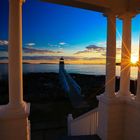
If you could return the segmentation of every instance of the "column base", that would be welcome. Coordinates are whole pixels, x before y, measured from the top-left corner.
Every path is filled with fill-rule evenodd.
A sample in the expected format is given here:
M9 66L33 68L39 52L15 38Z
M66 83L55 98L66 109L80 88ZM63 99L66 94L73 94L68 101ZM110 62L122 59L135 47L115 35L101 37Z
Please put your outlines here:
M124 126L123 120L124 110L123 105L124 107L124 102L115 96L110 98L106 96L104 95L106 94L103 94L97 97L99 101L99 126L97 132L97 133L102 140L118 140L118 139L122 140L123 138L123 124Z
M30 109L30 104L23 102L23 105L18 107L19 106L13 106L9 104L7 105L0 106L0 139L3 140L30 140L30 123L28 119L28 117Z
M125 129L124 140L132 140L132 139L136 140L140 140L140 133L139 135L140 131L140 103L137 101L133 99L131 100L127 100L126 104L126 108L125 121Z
M116 94L117 97L119 97L123 98L124 96L124 99L131 99L132 96L134 96L129 90L127 94L120 91L119 90Z
M134 95L130 94L130 96L118 96L120 95L116 93L116 96L113 98L109 98L103 94L99 96L98 95L99 105L99 127L97 133L101 138L103 140L119 140L117 139L124 140L132 140L132 139L136 140L140 140L140 134L139 136L140 128L140 102L139 102L136 100Z

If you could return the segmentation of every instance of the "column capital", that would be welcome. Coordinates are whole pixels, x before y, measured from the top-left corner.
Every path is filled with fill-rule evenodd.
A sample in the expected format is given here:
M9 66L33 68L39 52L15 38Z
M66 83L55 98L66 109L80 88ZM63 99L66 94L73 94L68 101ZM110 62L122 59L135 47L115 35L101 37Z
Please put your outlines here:
M126 18L132 19L132 18L136 16L136 13L132 12L127 12L125 13L119 14L118 17L119 19L124 20Z
M105 11L107 12L103 13L103 16L108 17L117 17L116 13L112 11Z
M25 3L27 1L25 0L19 0L21 4Z
M9 0L9 2L16 2L14 1L21 3L22 4L23 2L24 4L26 0Z

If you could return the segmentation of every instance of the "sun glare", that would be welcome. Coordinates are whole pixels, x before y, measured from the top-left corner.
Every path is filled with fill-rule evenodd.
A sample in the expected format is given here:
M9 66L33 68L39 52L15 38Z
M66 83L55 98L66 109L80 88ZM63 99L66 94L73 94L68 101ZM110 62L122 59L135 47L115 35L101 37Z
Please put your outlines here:
M132 64L136 64L138 61L138 57L134 56L131 57L131 62Z

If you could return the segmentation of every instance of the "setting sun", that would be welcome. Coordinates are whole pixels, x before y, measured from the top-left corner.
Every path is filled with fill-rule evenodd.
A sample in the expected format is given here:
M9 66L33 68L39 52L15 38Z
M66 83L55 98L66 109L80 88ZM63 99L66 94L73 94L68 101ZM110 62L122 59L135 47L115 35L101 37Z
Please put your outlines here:
M138 57L136 56L131 56L131 62L132 64L136 64L138 61Z

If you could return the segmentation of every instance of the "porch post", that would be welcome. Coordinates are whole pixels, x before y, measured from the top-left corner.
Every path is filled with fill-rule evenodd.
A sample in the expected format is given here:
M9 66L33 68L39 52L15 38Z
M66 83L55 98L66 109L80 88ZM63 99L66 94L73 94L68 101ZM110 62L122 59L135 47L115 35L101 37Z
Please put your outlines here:
M105 91L105 95L109 97L113 97L115 94L115 78L116 64L116 60L115 62L116 58L116 18L115 14L111 13L107 14L107 46L106 63L106 78Z
M30 140L30 122L28 121L28 117L30 109L30 108L29 104L25 103L23 100L23 88L22 69L22 6L23 0L9 0L9 70L9 104L7 105L0 106L0 140Z
M129 92L130 86L130 68L131 64L130 66L131 52L131 22L132 16L128 13L129 14L125 14L122 19L123 19L123 29L122 44L122 52L121 56L122 54L121 61L121 67L120 82L120 90L119 92L121 96L129 96L130 94L130 90Z

